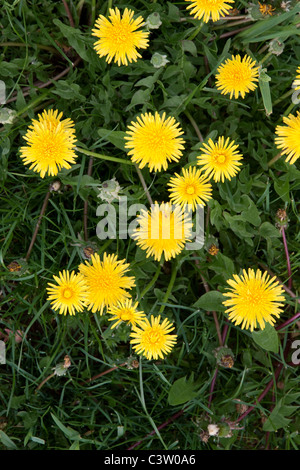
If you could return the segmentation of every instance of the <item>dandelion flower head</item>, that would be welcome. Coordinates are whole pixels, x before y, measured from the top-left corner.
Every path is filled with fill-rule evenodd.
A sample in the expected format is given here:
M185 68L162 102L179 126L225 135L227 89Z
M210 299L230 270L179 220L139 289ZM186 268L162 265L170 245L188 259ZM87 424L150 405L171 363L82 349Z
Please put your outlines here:
M242 275L233 275L233 279L227 281L231 289L223 295L229 299L222 302L227 308L228 318L237 325L241 324L241 328L251 329L251 331L258 326L263 330L266 322L272 325L276 322L275 317L279 318L282 311L283 303L285 300L282 287L278 285L279 283L274 276L271 279L267 272L262 273L259 269L255 272L254 270L249 268L248 271L244 270Z
M300 88L300 66L299 66L296 71L297 73L296 77L293 83L293 85L295 88L295 90L299 90Z
M138 301L134 305L131 298L129 299L125 299L125 301L119 302L114 306L109 307L107 311L112 317L108 320L116 322L112 325L112 329L119 325L122 321L132 326L134 326L145 318L145 315L143 311L138 311Z
M81 274L77 274L73 271L71 272L64 270L57 276L52 276L56 283L57 284L49 283L47 289L49 295L47 299L51 301L51 305L54 310L59 311L59 314L65 314L75 315L76 311L81 313L86 305L87 293L86 287L83 276Z
M201 174L201 170L194 167L189 167L189 169L183 168L182 175L175 173L175 176L171 178L168 184L170 193L170 201L183 207L187 205L191 206L192 210L196 209L197 205L203 206L211 197L212 190L212 186L208 179L205 175Z
M150 171L157 171L166 170L169 162L173 161L178 162L182 154L184 147L184 140L180 137L183 133L174 117L170 117L166 118L166 112L161 116L156 112L154 115L150 113L146 113L137 118L137 122L131 122L126 133L125 139L127 141L124 147L130 149L128 153L131 157L132 161L142 168L148 165Z
M169 333L176 327L165 318L161 323L161 316L155 317L152 314L150 320L146 319L141 322L136 326L132 326L132 331L130 335L132 338L130 342L137 353L145 356L148 360L161 358L162 359L170 352L176 343L177 339L177 335Z
M194 16L194 18L201 20L203 17L203 20L206 24L211 18L213 22L218 21L222 17L228 14L232 7L229 3L234 3L234 0L184 0L190 3L187 7L187 9L191 9L190 14Z
M25 165L30 164L29 169L39 173L43 179L47 172L49 176L55 176L62 168L71 169L71 164L75 164L76 155L74 151L76 139L73 120L67 119L61 120L63 113L58 113L58 110L44 110L42 114L38 115L38 119L34 119L28 129L24 137L27 142L26 146L21 147L20 152L20 156Z
M292 164L296 162L300 156L300 113L298 110L296 116L289 114L286 118L284 115L283 120L286 125L285 126L277 125L275 132L279 136L275 138L275 143L278 148L282 150L282 155L286 155L286 162Z
M108 255L104 253L102 261L96 252L91 258L90 262L87 260L79 265L79 271L84 277L87 288L87 308L94 313L99 311L102 316L105 307L110 307L130 297L130 295L127 291L135 285L134 277L125 275L129 268L129 263L125 263L125 260L118 260L116 255Z
M146 49L148 46L148 40L149 32L145 32L137 29L144 25L144 19L140 16L133 20L134 11L125 8L122 17L119 8L109 9L110 16L107 18L101 14L96 21L95 27L92 31L92 35L98 38L94 45L96 51L100 57L106 56L106 61L110 64L112 60L119 65L128 65L128 63L136 62L142 56L136 49Z
M137 245L147 253L146 257L154 256L155 260L160 261L163 255L166 261L178 255L184 248L186 241L189 241L191 236L192 222L184 217L184 214L179 205L174 207L170 202L160 204L155 202L149 211L142 210L138 218L139 226L133 231L132 238L137 241Z
M224 182L226 178L229 180L237 174L240 169L242 157L238 150L238 145L233 141L228 138L225 140L224 136L220 136L215 144L210 138L207 144L203 142L203 146L200 150L203 152L199 155L197 164L202 166L202 170L209 178L213 178L215 182Z
M230 59L226 59L225 62L218 67L216 77L216 85L219 90L221 90L221 94L230 94L230 99L234 96L236 100L240 94L243 99L247 93L254 90L257 86L258 78L258 67L251 57L245 55L242 60L240 55L235 55Z

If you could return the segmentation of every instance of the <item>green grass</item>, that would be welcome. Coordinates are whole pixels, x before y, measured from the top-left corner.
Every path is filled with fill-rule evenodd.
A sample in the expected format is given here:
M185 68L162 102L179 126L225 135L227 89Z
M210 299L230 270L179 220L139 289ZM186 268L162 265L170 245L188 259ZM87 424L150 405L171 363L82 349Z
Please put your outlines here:
M267 165L278 153L274 143L275 128L288 113L296 114L300 105L291 101L291 86L300 62L299 10L282 11L279 0L271 3L276 9L274 16L263 17L256 12L256 20L235 25L233 20L205 24L195 36L199 23L188 15L185 2L137 1L106 2L89 0L67 2L75 24L71 27L63 2L55 1L17 0L4 2L1 10L0 83L6 90L6 104L2 104L0 135L0 334L6 345L6 364L0 364L0 449L52 450L69 449L92 450L214 450L299 449L299 375L286 346L300 328L295 321L279 331L273 330L265 336L263 345L248 331L228 323L220 299L228 278L250 267L270 270L288 287L287 261L282 237L276 225L277 209L287 210L289 222L285 231L292 272L292 284L287 290L284 311L276 326L289 320L299 311L300 260L299 209L300 170L298 162L290 166L282 157ZM133 240L120 238L101 240L96 236L98 198L96 189L103 181L116 178L130 203L149 204L138 173L124 150L123 134L128 124L140 113L157 111L175 116L184 130L186 146L182 159L155 175L144 168L142 174L153 202L168 199L167 184L171 176L189 163L195 163L201 142L223 134L235 140L244 156L243 167L236 177L223 184L213 184L213 196L205 210L205 245L195 252L185 250L175 259L160 265L138 248ZM149 361L134 354L129 342L130 328L124 324L112 331L106 316L84 312L73 317L60 315L51 309L45 287L61 269L76 269L84 259L84 249L90 245L99 253L114 253L130 262L130 273L136 277L135 295L146 315L160 314L174 323L178 337L177 345L164 360ZM31 120L44 109L56 108L75 122L78 152L77 163L69 170L61 171L56 178L41 178L22 164L19 151ZM127 67L108 64L94 52L91 30L95 18L110 6L131 7L145 18L155 11L160 14L162 25L151 32L149 48L142 52L142 59ZM215 87L215 70L225 58L237 53L248 54L264 67L271 80L242 99L235 100L221 94ZM217 324L234 361L231 368L217 364L216 350L219 346ZM52 191L31 252L25 260L48 189L56 179L61 183L59 191ZM156 52L167 55L169 63L158 70L151 65L151 55ZM268 54L269 41L277 37L285 47L280 55ZM207 426L212 423L220 426L220 435L206 439ZM72 365L60 376L57 368L68 354ZM243 420L237 408L238 402L254 408ZM16 113L12 123L4 123L3 107ZM246 15L247 1L236 1L237 15ZM209 256L208 249L211 243L217 243L220 251L216 256ZM21 271L11 272L7 267L15 260L22 265ZM84 239L84 211L87 206L88 241ZM263 398L258 400L272 379L273 383ZM23 333L21 342L14 334L19 330Z

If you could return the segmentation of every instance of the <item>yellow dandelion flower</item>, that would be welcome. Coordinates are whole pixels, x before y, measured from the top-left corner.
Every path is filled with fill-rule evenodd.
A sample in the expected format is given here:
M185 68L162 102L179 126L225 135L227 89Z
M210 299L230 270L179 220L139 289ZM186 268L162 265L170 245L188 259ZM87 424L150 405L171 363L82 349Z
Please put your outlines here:
M29 169L39 173L43 179L48 171L48 175L53 176L57 175L59 170L63 168L69 169L77 157L74 151L76 139L75 135L74 124L72 120L68 119L61 120L63 113L58 114L58 110L44 110L42 114L38 116L38 120L34 119L28 130L24 137L28 144L20 149L21 158L25 165L30 164Z
M273 11L275 11L275 7L274 9L273 6L269 4L261 4L259 1L259 10L261 14L265 16L269 15L271 16L273 15Z
M148 360L161 358L162 359L171 351L177 340L177 334L168 334L176 328L166 318L160 324L161 316L155 317L152 314L150 320L146 319L140 322L138 326L133 326L130 336L133 338L130 342L137 353L145 356Z
M225 140L223 136L218 138L218 142L216 144L210 138L207 144L203 142L202 154L196 158L198 158L198 162L197 164L202 166L202 171L204 171L206 176L213 177L215 182L224 182L226 179L231 180L237 173L240 170L242 155L237 151L238 145L234 145L235 141L230 141L229 137Z
M231 286L231 291L223 294L230 299L224 301L223 304L229 308L224 312L228 314L229 319L237 325L241 324L242 329L246 328L252 331L258 324L261 329L265 329L265 322L270 323L272 326L276 321L273 317L279 317L282 310L281 308L284 304L280 302L285 301L282 287L278 285L279 283L274 276L271 280L267 272L262 273L259 269L256 272L252 269L248 269L248 273L243 269L243 275L233 275L234 279L230 279L226 282Z
M137 245L147 253L147 257L154 256L155 260L160 261L163 255L166 261L176 256L180 253L191 236L192 222L185 219L183 212L179 206L172 207L170 203L160 203L155 202L151 207L150 211L142 210L138 218L139 226L133 231L132 238L137 241Z
M47 300L51 300L51 305L54 310L59 310L59 314L65 314L75 315L76 311L81 312L86 305L87 295L86 287L83 276L81 274L77 274L73 271L71 272L64 270L57 276L53 275L53 277L57 284L49 283L46 289L49 293Z
M279 136L275 138L275 143L278 149L282 149L282 155L287 155L285 162L292 164L296 162L300 156L300 112L297 110L297 116L293 116L292 114L289 114L288 117L283 117L283 120L286 126L277 125L275 133Z
M239 96L239 93L243 99L247 93L254 90L257 86L258 78L258 66L256 66L256 62L246 55L241 59L240 55L232 56L232 59L226 59L226 61L217 68L216 85L219 90L221 90L221 94L230 94L230 98L234 96L236 100Z
M138 301L133 306L132 299L127 299L122 302L118 302L118 304L114 306L109 307L107 311L113 317L108 319L111 321L115 321L111 328L113 329L117 326L122 322L125 322L130 325L134 326L145 318L145 315L143 311L138 311Z
M213 22L218 21L222 17L228 14L233 7L228 3L234 3L234 0L184 0L192 3L186 9L191 9L190 14L194 16L194 18L201 20L203 17L203 20L206 24L211 18Z
M104 253L102 262L98 253L95 253L91 258L90 262L87 260L79 265L79 271L84 277L87 288L88 297L87 298L87 308L93 312L99 311L101 316L105 307L110 307L118 303L123 301L131 296L126 289L131 289L135 284L134 277L127 276L123 275L129 270L129 264L124 262L126 260L118 260L116 255L108 255Z
M195 167L191 167L188 169L183 168L181 176L175 173L175 177L171 178L168 184L170 193L170 201L183 207L183 208L187 205L192 206L192 210L196 209L197 205L205 206L205 201L208 201L212 196L212 187L207 177L201 174L201 170L198 169L197 171Z
M155 115L150 113L146 113L137 118L137 122L132 122L126 133L125 139L127 141L124 147L130 149L129 154L133 162L137 163L140 169L148 165L150 171L157 171L166 170L169 162L173 161L178 162L182 154L181 150L184 149L184 141L180 136L184 132L178 127L179 123L172 117L166 118L166 112L161 117L156 111Z
M293 83L293 85L295 88L295 90L299 90L300 88L300 66L299 66L296 71L298 75L296 75L296 77Z
M137 52L137 48L144 49L148 48L148 40L149 32L137 31L140 27L144 25L144 19L140 16L134 20L134 11L125 8L122 17L119 8L109 10L110 15L108 19L101 14L95 23L95 27L92 31L92 35L100 39L93 44L96 51L100 57L106 56L106 62L111 63L112 60L120 66L122 64L127 66L130 62L135 62L142 56Z

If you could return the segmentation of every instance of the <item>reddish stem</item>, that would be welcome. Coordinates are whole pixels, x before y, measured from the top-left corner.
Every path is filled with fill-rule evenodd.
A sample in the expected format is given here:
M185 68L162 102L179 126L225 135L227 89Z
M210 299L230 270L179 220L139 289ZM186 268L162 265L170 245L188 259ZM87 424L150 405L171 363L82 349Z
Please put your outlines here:
M212 401L213 395L213 393L214 389L218 373L218 367L217 367L214 374L213 378L211 382L209 397L208 403L208 407L209 409Z
M62 0L66 13L68 17L69 21L71 27L74 27L75 25L73 18L68 5L66 1L67 0Z
M49 189L45 197L42 208L40 214L39 218L36 225L31 241L30 245L27 252L25 259L28 261L35 242L37 237L38 232L43 218L48 204L49 199L51 195L51 190Z
M284 328L295 321L296 319L300 317L300 312L297 313L292 317L287 320L283 323L277 326L275 329L278 331Z
M181 410L169 418L163 423L159 426L157 428L158 432L159 431L171 423L179 417L184 413L184 410L183 409ZM151 432L146 435L143 439L137 442L127 449L128 450L132 450L138 446L148 437L153 436L156 432L157 431L153 430Z
M257 402L260 402L267 394L272 387L274 383L275 382L275 384L283 367L283 364L279 364L273 378L270 381L267 385L266 387L259 397L258 396ZM245 418L255 407L256 406L251 406L241 415L240 415L234 423L235 424L239 422Z

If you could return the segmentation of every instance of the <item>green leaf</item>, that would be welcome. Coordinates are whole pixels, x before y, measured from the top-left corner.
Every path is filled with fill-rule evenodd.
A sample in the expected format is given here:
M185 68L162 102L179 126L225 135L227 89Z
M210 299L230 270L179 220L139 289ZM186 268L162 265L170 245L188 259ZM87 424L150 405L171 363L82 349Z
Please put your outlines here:
M276 238L280 237L280 233L278 229L274 225L269 222L265 221L267 222L262 223L260 227L259 228L259 235L260 235L265 238Z
M264 330L256 331L252 332L252 337L255 343L262 348L266 350L271 352L278 353L279 347L278 333L277 332L273 326L266 322Z
M261 221L261 219L259 215L259 212L256 206L253 201L249 198L249 205L247 209L242 211L241 214L242 217L250 223L255 226L256 226L260 225Z
M257 42L261 40L260 36L264 34L275 26L290 18L290 17L295 18L295 16L300 10L300 5L296 5L294 8L287 12L269 18L262 21L257 22L252 26L246 30L238 34L237 37L242 39L243 43L253 42ZM278 34L278 31L275 32Z
M225 299L222 293L218 291L211 291L202 295L196 302L193 306L197 308L202 309L208 311L224 311L226 307L221 303L225 300Z
M289 180L286 176L283 180L275 180L274 183L274 188L277 194L281 197L283 201L288 202L290 202L290 198L289 194L290 186Z
M182 40L181 44L184 52L189 52L192 56L197 57L197 48L194 42L190 40Z
M5 447L10 450L18 450L18 448L14 442L10 439L5 432L1 430L0 433L0 440Z
M187 381L186 376L175 381L171 387L168 397L168 402L170 405L175 406L185 403L191 400L197 396L197 392L195 390L198 388L199 384L195 383L193 373Z
M88 54L86 45L84 37L79 29L74 28L64 24L58 19L54 19L53 22L60 30L64 37L66 37L70 46L77 52L82 59L89 61L90 58L90 54Z
M50 414L57 425L61 430L66 437L71 440L77 440L81 439L81 438L78 432L70 427L68 427L64 426L58 418L52 413Z
M217 274L221 274L226 280L230 278L235 271L235 269L233 261L228 257L219 252L216 256L214 256L212 260L209 264L208 267Z
M77 99L82 102L86 100L84 96L80 93L80 86L77 84L68 82L64 80L60 80L56 82L55 90L53 88L52 93L56 94L62 98L66 100L73 100L73 101Z
M125 146L126 142L124 138L126 134L125 132L119 131L114 131L102 128L97 131L100 137L103 137L103 140L111 143L118 148L124 151L125 151Z
M284 403L286 398L281 398L273 410L268 418L263 425L263 430L272 432L282 428L286 428L292 420L287 417L296 412L299 407L297 406L288 406Z
M266 78L271 78L266 74L261 72L260 76L259 77L259 85L262 97L266 114L268 116L273 113L272 112L272 101L270 89L269 80Z

